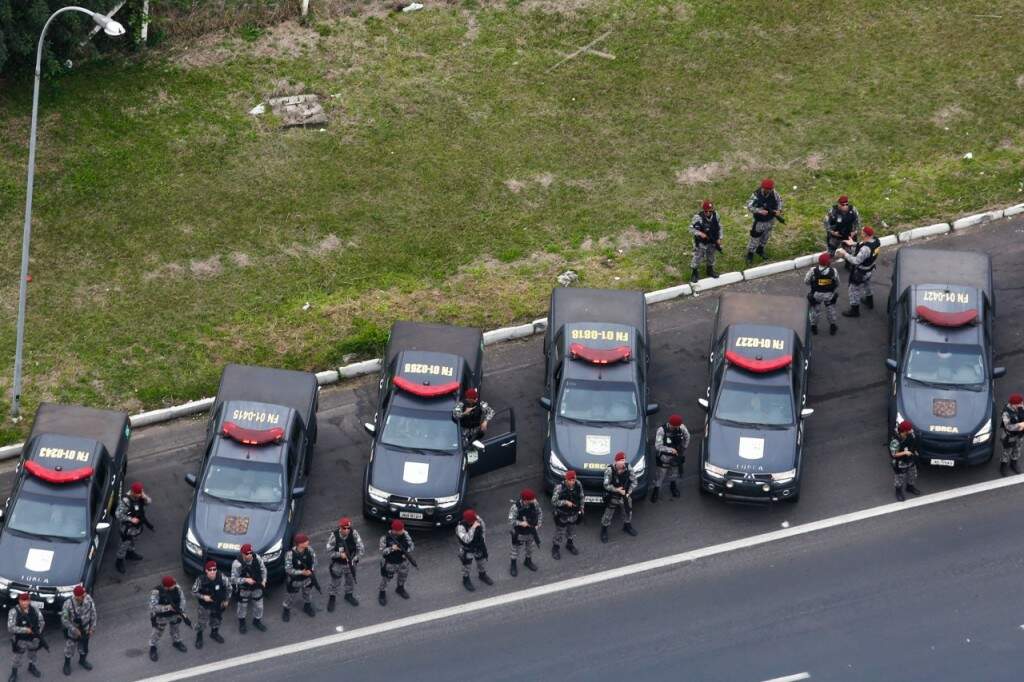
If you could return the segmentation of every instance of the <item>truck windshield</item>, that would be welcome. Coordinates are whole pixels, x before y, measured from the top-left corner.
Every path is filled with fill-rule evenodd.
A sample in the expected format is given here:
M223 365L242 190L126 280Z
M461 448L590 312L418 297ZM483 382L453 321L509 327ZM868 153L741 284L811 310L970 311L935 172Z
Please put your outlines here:
M559 415L568 419L587 422L618 422L635 421L638 417L638 403L635 389L631 384L619 382L603 382L574 380L570 379L564 383L559 407Z
M390 411L385 421L381 438L381 444L407 449L455 452L459 449L459 429L450 412L444 411L419 410L395 407Z
M255 504L275 504L283 501L284 473L281 465L223 458L216 458L211 463L202 488L204 493L223 500Z
M908 379L925 383L957 386L982 384L985 380L985 368L983 356L977 347L963 346L954 346L926 343L918 343L912 345L909 351L905 374Z
M743 383L725 382L721 388L715 413L716 418L744 424L771 426L784 426L793 424L793 411L792 396L788 387L782 386L763 386Z
M80 500L73 500L30 494L22 494L17 500L7 525L9 529L30 535L77 540L85 539L88 535L88 515L85 503Z

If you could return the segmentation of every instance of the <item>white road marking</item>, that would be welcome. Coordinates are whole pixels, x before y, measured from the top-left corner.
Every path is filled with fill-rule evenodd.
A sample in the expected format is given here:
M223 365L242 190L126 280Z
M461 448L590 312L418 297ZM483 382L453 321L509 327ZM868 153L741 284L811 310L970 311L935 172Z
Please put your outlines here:
M493 597L478 600L357 629L276 647L249 654L222 660L145 679L140 682L171 682L251 664L392 631L503 606L655 570L676 566L693 561L879 517L977 494L1024 484L1024 474L979 483L849 513L783 529L637 563ZM779 679L808 679L803 677Z
M765 680L762 682L796 682L803 680L810 679L811 675L807 672L803 672L794 674Z

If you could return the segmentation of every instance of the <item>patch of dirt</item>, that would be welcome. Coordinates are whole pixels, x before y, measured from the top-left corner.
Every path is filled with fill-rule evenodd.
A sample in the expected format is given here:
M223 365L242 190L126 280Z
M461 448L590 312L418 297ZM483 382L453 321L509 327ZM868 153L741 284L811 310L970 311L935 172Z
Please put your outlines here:
M690 166L681 170L676 172L676 183L682 186L690 186L707 183L724 176L727 175L730 169L727 165L721 162L711 162L697 166Z
M824 167L824 154L819 152L812 152L805 158L804 164L808 169L816 171L822 170Z
M944 127L954 120L966 116L967 112L957 104L945 106L936 111L931 118L933 124L939 127Z
M552 185L555 179L553 174L545 172L534 177L533 180L542 187L546 189Z
M1024 89L1024 74L1020 74L1022 75L1018 76L1015 82L1017 87L1020 89Z
M466 32L463 38L463 44L469 44L475 42L479 35L480 28L475 13L468 11L463 11L463 15L466 21Z
M175 279L182 276L185 272L185 268L179 264L175 263L167 263L155 269L148 271L142 275L144 281L151 281L155 279Z
M687 21L693 17L694 11L690 4L681 0L676 0L671 7L664 5L659 5L658 10L659 14L666 15L671 15L674 20L679 21Z
M596 249L605 250L613 247L621 253L625 253L635 248L651 245L668 239L669 235L666 231L647 232L639 230L635 225L631 225L615 238L603 237L596 241L590 237L585 238L579 247L582 252L591 252Z
M508 179L503 183L508 190L515 194L520 193L525 186L525 183L515 179Z
M235 266L243 268L251 266L253 263L251 257L247 254L243 252L233 252L230 256L230 260Z
M311 250L314 255L323 255L335 251L341 247L341 241L335 234L331 234L319 241Z
M202 261L192 260L189 267L192 275L198 279L206 279L218 276L223 270L220 255L215 255Z

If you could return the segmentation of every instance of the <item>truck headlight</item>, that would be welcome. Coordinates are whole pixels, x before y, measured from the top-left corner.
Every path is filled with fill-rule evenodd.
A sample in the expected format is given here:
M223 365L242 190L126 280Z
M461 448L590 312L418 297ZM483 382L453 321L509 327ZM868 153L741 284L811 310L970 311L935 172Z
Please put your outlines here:
M632 469L635 475L639 477L645 472L646 468L646 457L642 457L637 463L632 466Z
M4 578L0 578L0 590L5 591L9 589L11 582L10 580Z
M707 474L713 477L720 478L724 478L727 473L727 469L722 468L712 464L709 462L704 463L704 469Z
M796 475L796 469L791 469L791 470L770 474L774 483L787 483L793 480Z
M990 418L974 435L972 442L974 444L979 444L984 443L990 440L992 433L992 422Z
M371 499L379 503L387 503L391 493L382 490L371 485L368 485L368 493Z
M457 494L456 495L441 497L436 498L437 506L444 509L453 507L458 504L461 495Z
M281 556L283 544L283 539L278 539L263 555L264 563L269 563L277 560Z
M190 526L187 530L185 541L186 550L192 554L199 556L201 556L203 552L198 540Z
M553 449L551 450L549 458L549 466L555 474L564 475L567 471L567 466L563 464Z

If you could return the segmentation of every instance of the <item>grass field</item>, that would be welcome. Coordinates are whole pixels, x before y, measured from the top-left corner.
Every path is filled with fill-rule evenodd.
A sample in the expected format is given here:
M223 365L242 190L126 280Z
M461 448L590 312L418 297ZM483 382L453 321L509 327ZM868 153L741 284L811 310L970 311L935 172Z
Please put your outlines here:
M491 326L542 315L556 274L572 267L585 285L652 288L686 280L691 246L685 227L702 197L715 198L726 226L725 270L740 266L748 223L742 206L761 176L773 175L787 200L789 224L775 233L769 252L776 258L816 248L823 211L843 191L882 232L1020 200L1024 179L1024 67L1019 58L1024 31L1024 2L836 0L769 3L563 0L497 3L468 1L402 16L375 14L210 37L198 43L90 64L44 86L26 350L26 412L42 399L141 409L210 394L227 360L320 370L340 363L346 354L373 354L395 318L419 318ZM3 358L12 358L31 86L7 82L0 91L0 225L4 225L0 293ZM247 116L247 110L270 95L303 91L320 93L332 122L325 130L280 131L272 119ZM0 430L2 441L23 436L24 423ZM10 363L4 363L0 389L10 394ZM565 57L607 33L591 51Z

